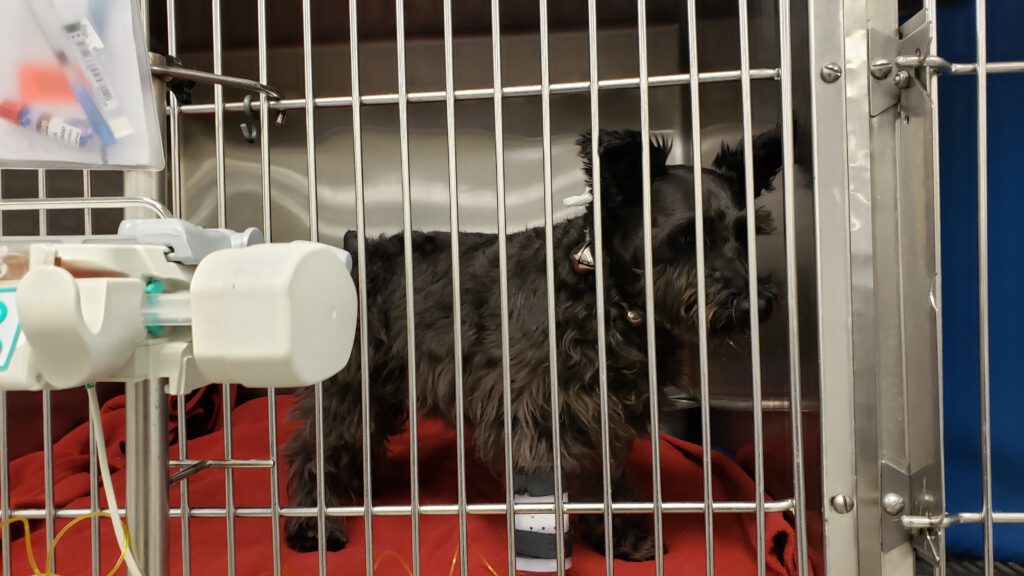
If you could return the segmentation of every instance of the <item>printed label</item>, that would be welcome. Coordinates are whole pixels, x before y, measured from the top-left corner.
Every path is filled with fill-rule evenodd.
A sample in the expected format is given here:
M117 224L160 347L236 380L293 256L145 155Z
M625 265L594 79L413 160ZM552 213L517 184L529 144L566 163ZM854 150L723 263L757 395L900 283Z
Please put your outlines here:
M0 372L5 372L8 368L21 335L20 325L16 305L16 288L0 288Z
M79 129L61 120L48 115L41 115L37 125L38 132L76 147L81 147L82 130Z
M98 52L104 50L104 45L101 39L95 30L90 20L85 19L80 22L80 30L78 33L83 36L83 42L94 52Z
M104 73L95 52L97 44L101 49L103 47L87 20L66 25L64 29L68 39L73 45L86 72L89 82L95 93L99 96L103 109L109 111L119 107L119 102Z

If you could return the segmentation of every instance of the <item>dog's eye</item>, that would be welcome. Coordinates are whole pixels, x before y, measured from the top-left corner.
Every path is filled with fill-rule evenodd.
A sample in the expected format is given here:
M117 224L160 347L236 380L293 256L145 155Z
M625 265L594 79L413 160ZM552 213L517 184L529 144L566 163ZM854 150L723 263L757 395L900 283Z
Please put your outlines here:
M736 241L742 245L746 245L747 241L747 222L745 217L740 217L734 223L734 228L733 233Z
M695 236L695 225L692 223L688 223L677 227L673 232L673 240L676 245L687 245L693 243Z

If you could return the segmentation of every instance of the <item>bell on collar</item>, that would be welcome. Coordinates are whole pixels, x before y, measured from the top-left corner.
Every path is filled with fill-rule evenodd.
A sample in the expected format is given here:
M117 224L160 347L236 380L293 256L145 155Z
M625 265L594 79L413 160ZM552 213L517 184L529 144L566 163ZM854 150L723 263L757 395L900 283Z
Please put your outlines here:
M631 308L626 308L626 314L627 318L632 325L637 326L641 325L643 322L643 313L637 309Z
M591 240L586 240L572 251L570 255L572 260L575 271L592 271L595 267L595 261L593 253L593 244Z

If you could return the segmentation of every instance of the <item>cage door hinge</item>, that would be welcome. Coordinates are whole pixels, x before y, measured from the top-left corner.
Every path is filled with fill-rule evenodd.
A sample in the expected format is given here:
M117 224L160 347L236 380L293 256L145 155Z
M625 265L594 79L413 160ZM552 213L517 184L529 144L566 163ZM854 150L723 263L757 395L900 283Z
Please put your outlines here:
M933 29L933 23L926 10L922 10L900 27L895 35L872 27L868 31L870 65L869 96L871 118L875 117L889 109L900 101L902 90L917 89L927 92L928 80L932 70L948 72L952 68L949 62L940 57L930 54Z

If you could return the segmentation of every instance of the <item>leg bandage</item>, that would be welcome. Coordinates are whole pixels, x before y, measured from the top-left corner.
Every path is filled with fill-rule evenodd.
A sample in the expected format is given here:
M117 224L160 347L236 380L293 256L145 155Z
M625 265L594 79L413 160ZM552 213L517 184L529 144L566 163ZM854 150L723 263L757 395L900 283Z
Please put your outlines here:
M515 534L516 564L519 571L535 573L553 573L557 571L557 538L562 537L564 544L566 570L572 566L572 549L573 537L568 514L563 515L563 532L560 536L556 532L556 515L552 513L516 513L515 518ZM555 503L553 478L546 474L537 474L530 476L516 474L514 481L514 503L521 504ZM569 496L563 492L562 503L567 502Z

